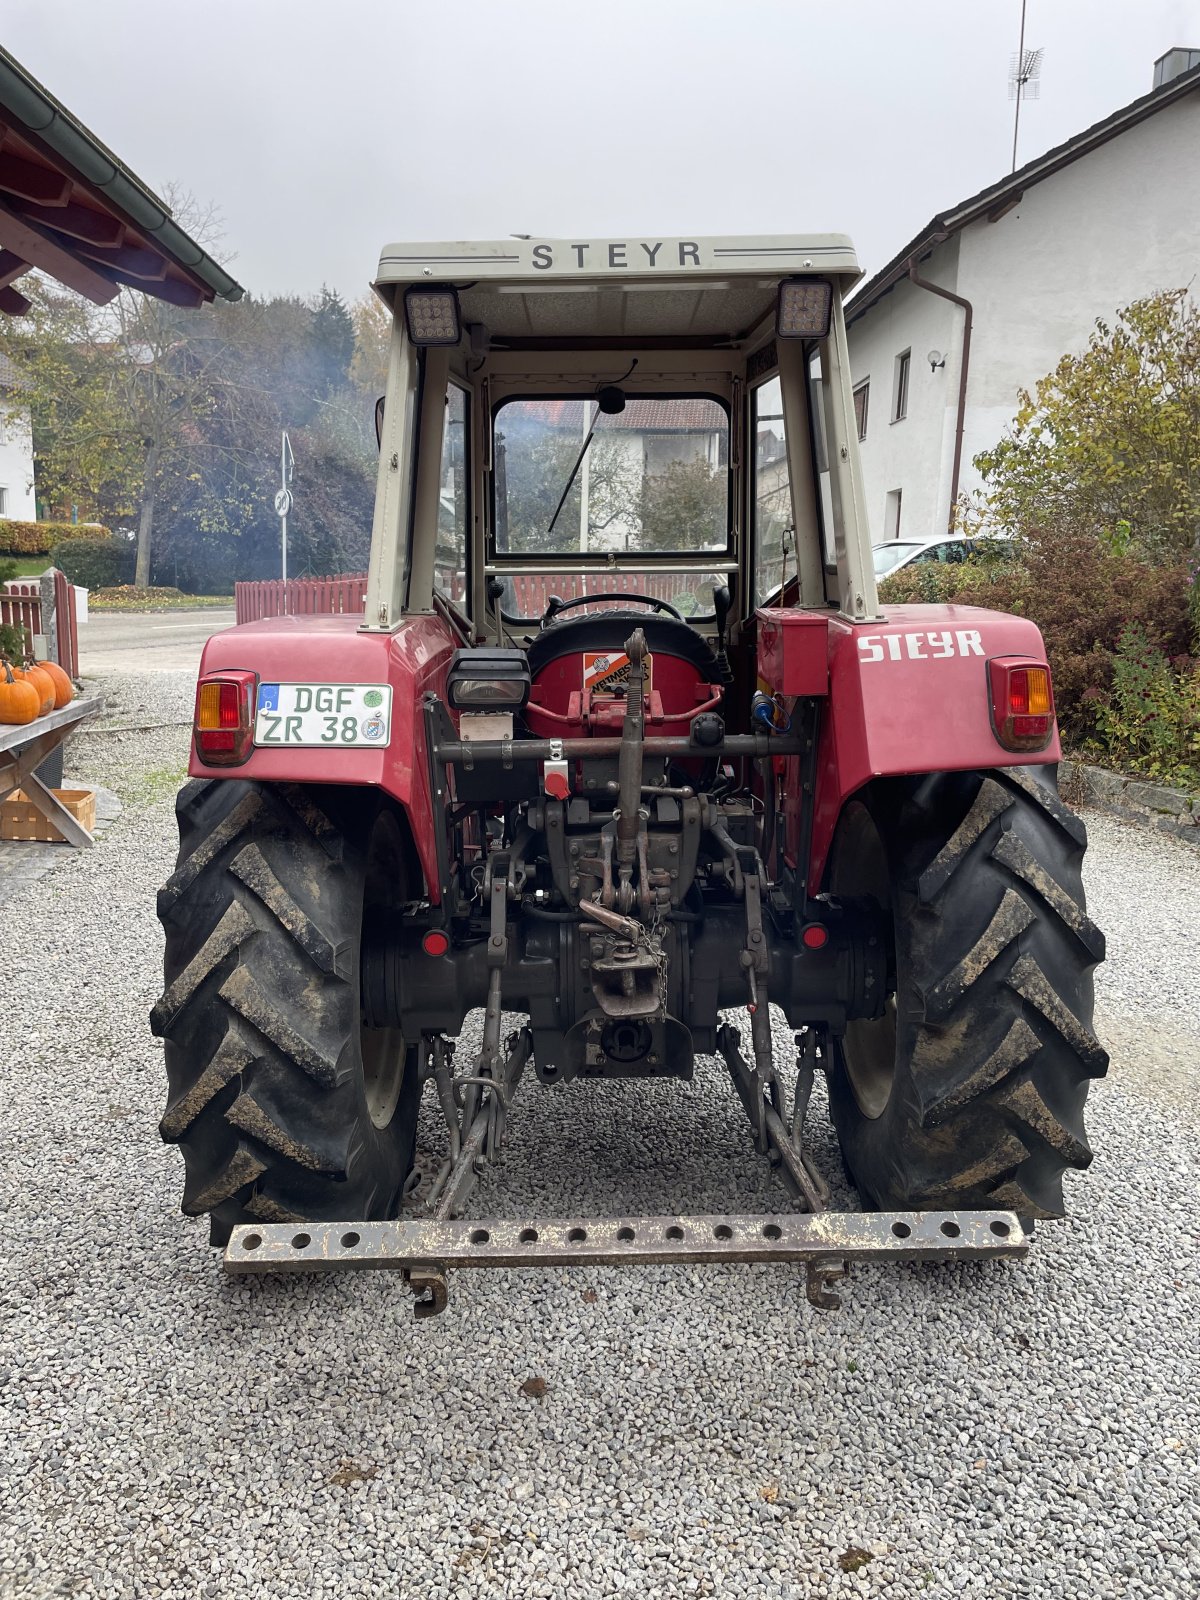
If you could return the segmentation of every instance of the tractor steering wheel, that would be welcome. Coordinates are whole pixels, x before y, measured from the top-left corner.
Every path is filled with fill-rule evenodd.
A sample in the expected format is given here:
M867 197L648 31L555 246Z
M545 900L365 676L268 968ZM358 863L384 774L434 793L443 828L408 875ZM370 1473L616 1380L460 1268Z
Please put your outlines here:
M605 594L588 595L556 603L553 596L540 621L540 629L544 630L565 611L578 607L595 603L612 602L635 603L647 606L655 611L668 614L686 625L686 619L674 606L667 602L650 596L633 593L609 593Z

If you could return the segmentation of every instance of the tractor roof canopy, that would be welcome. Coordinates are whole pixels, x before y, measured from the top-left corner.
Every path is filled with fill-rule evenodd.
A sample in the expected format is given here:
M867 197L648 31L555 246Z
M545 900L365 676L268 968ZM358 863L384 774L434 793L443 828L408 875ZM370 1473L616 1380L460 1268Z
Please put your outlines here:
M739 342L774 312L780 280L804 275L832 279L843 297L861 275L853 245L843 234L712 238L525 239L485 242L399 243L383 248L375 286L388 301L410 285L452 285L457 289L464 325L482 325L492 341L529 347L532 341L633 343L663 339L690 346Z

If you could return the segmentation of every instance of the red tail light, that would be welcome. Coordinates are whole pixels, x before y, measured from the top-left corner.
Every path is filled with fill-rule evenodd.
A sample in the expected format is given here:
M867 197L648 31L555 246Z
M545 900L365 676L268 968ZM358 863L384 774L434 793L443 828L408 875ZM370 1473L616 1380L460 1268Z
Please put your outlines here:
M228 671L203 677L198 683L195 714L195 746L199 759L207 765L226 766L243 764L252 751L257 675L249 671Z
M1030 751L1043 749L1051 740L1055 723L1053 694L1049 668L1045 663L1016 658L995 658L988 663L993 727L1000 743L1011 751Z

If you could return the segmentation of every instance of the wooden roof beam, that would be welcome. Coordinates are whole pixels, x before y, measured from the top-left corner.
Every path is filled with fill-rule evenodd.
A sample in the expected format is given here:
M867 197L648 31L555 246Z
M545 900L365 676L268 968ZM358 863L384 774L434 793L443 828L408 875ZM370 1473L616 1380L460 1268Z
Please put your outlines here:
M12 316L20 316L25 314L31 309L31 302L12 286L0 288L0 312Z
M133 279L158 283L167 277L167 264L164 258L153 250L124 245L113 249L101 249L81 242L77 247L79 254L104 267L118 269Z
M30 270L29 263L22 258L7 249L0 249L0 288L7 288L10 284Z
M145 281L137 278L116 266L104 268L105 274L117 283L122 283L175 305L189 309L197 308L205 304L205 296L197 287L179 278L167 276L149 287Z
M117 288L113 281L91 268L41 230L20 217L0 202L0 247L19 256L31 266L41 268L62 283L99 305L107 304L117 295Z
M117 218L94 210L90 207L73 201L58 207L44 206L31 202L14 199L11 207L28 221L53 228L57 232L86 243L106 248L116 247L124 244L127 228Z
M67 204L72 187L71 179L47 166L26 159L10 151L0 150L0 189L19 198L54 207Z

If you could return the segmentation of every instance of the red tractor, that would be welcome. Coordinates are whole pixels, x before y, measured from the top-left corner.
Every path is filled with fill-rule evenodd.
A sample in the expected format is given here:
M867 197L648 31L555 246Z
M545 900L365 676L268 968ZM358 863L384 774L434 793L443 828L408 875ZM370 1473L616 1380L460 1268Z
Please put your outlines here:
M170 1095L161 1130L185 1155L184 1211L206 1214L231 1271L391 1267L405 1271L425 1315L444 1305L446 1267L670 1260L804 1260L814 1304L852 1258L1022 1254L1034 1219L1062 1215L1064 1169L1088 1164L1083 1101L1108 1062L1092 1031L1092 969L1104 953L1080 883L1085 830L1056 794L1057 729L1044 643L1030 621L979 609L878 606L858 456L842 300L859 269L842 236L391 245L382 255L376 289L394 312L365 614L278 617L218 633L204 651L188 784L179 797L179 864L160 895L167 984L152 1021L165 1040ZM724 1058L759 1149L785 1182L796 1208L771 1216L461 1219L476 1176L500 1151L519 1079L690 1078L697 1053ZM804 1142L805 1114L817 1070L863 1211L836 1213ZM417 1103L428 1083L447 1121L444 1159L416 1162ZM473 1008L483 1008L481 1045L456 1061L453 1042ZM795 1030L795 1056L781 1061L770 1006ZM502 1011L528 1020L503 1038Z

